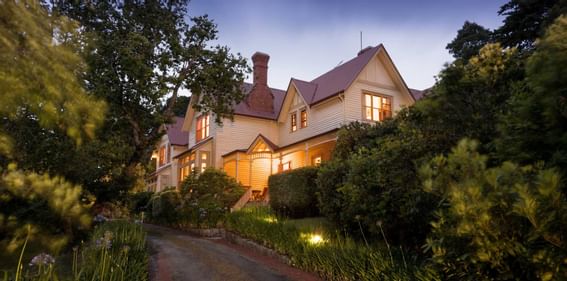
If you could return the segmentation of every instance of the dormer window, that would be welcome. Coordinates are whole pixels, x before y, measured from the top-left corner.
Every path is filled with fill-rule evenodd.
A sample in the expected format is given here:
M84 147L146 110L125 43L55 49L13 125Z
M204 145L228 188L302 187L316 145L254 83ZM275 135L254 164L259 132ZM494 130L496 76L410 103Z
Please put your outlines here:
M293 132L297 131L297 116L296 112L293 112L291 115L291 132Z
M301 110L300 114L301 124L301 128L306 128L307 126L307 111L308 110L304 109L302 110Z
M196 142L198 142L208 137L209 137L209 127L210 129L209 122L209 116L208 114L206 115L201 115L201 116L197 118L196 135Z
M364 116L365 120L374 121L382 121L392 116L392 98L384 96L368 94L364 94L365 102L364 108L365 108Z

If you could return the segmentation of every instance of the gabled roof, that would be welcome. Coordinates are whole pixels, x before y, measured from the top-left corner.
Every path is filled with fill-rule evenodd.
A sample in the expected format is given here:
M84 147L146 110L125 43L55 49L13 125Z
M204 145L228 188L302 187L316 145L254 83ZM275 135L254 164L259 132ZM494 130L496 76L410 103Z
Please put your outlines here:
M421 99L423 98L430 92L431 88L428 88L423 90L419 90L410 88L411 89L409 89L412 95L416 101Z
M309 84L316 84L316 90L313 96L309 102L311 105L324 100L347 89L354 81L363 69L376 54L379 49L383 48L382 44L375 47L364 50L356 57L342 64L314 79Z
M258 143L263 142L270 151L273 152L277 151L280 148L270 140L261 134L259 134L254 140L251 144L247 150L247 153L252 153L254 149Z
M391 60L382 44L372 47L368 47L360 51L358 55L352 59L323 74L309 82L298 79L292 78L290 82L294 84L299 92L310 106L334 96L346 90L354 81L364 68L379 51L383 51L387 58ZM392 67L398 76L402 86L406 88L410 92L395 66L392 62ZM410 96L415 99L415 96Z
M165 125L166 134L167 134L170 144L173 145L186 146L188 143L188 134L182 131L183 121L184 123L184 117L174 117L173 121L175 121L173 123Z
M234 107L234 113L237 115L241 115L261 118L274 120L277 119L279 113L282 106L283 102L286 92L280 89L270 88L271 91L274 97L274 112L257 111L251 108L245 101L245 100L241 102ZM243 83L242 89L248 96L254 84L248 83Z

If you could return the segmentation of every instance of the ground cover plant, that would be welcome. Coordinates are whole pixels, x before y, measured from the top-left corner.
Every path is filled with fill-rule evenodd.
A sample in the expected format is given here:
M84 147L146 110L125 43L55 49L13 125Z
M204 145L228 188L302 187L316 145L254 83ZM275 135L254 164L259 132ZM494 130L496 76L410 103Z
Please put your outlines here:
M391 248L385 244L377 245L368 245L343 236L339 233L332 233L318 223L314 227L304 226L298 228L294 222L288 222L285 218L279 217L267 207L250 207L231 213L227 218L226 229L247 238L251 239L288 257L293 265L301 269L317 274L326 280L437 280L436 273L428 268L421 266L421 261L403 251L398 248Z
M71 264L63 264L56 259L60 258L45 253L41 253L32 258L29 263L23 259L27 244L27 239L21 250L20 258L15 270L11 271L5 271L0 280L7 281L20 281L24 280L35 281L51 280L94 281L111 281L148 280L148 260L149 256L146 244L146 234L141 225L123 221L113 221L100 224L96 226L90 239L85 243L72 247L71 260L63 260ZM70 269L69 272L62 273L57 267L64 267Z

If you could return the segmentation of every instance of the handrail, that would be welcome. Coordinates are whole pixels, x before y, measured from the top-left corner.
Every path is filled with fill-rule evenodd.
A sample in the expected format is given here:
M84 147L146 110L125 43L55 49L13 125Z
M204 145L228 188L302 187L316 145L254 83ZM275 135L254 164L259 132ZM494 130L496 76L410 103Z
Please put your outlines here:
M250 198L251 198L253 189L252 188L248 188L244 194L241 197L233 206L231 209L231 212L237 211L241 209L245 204L249 202Z

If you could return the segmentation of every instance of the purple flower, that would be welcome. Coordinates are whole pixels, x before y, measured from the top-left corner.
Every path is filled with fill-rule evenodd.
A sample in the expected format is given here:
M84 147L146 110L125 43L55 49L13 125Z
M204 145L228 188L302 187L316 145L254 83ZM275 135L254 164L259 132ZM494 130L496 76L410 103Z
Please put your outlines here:
M50 255L45 253L42 253L32 258L30 265L31 266L38 265L36 266L45 265L50 265L55 263L55 259Z

